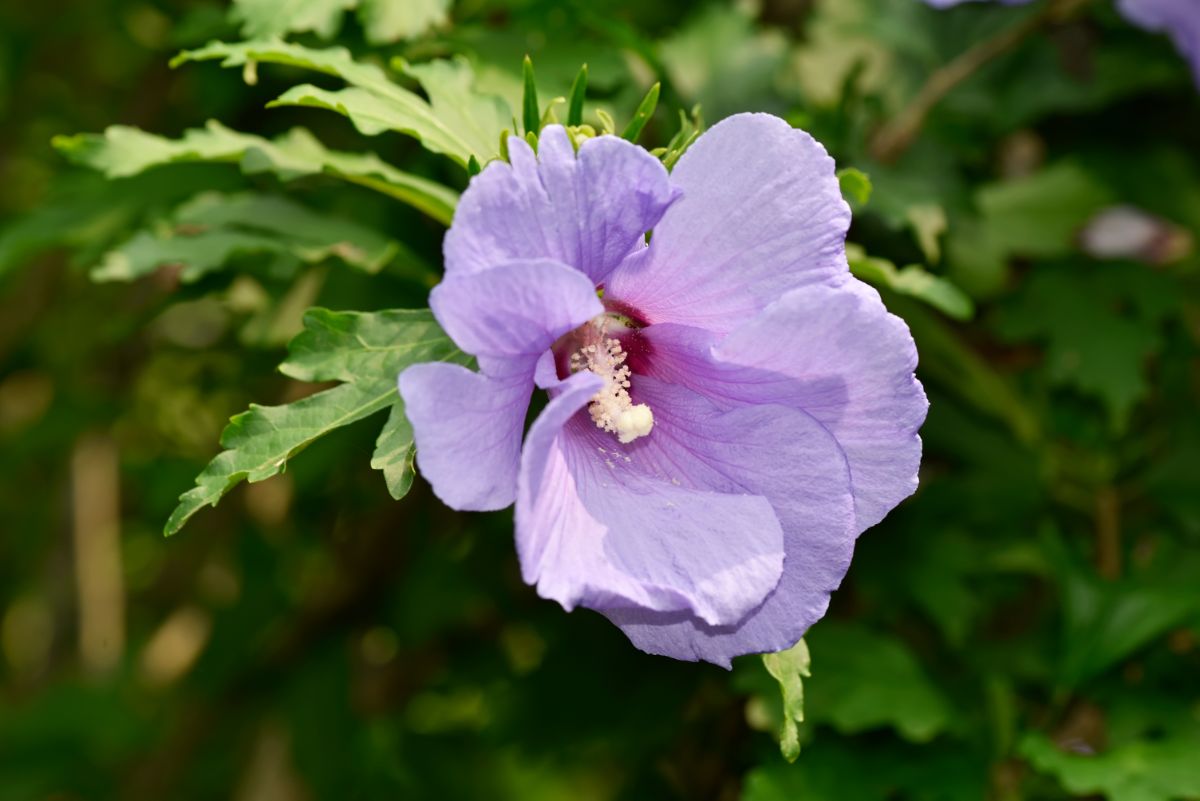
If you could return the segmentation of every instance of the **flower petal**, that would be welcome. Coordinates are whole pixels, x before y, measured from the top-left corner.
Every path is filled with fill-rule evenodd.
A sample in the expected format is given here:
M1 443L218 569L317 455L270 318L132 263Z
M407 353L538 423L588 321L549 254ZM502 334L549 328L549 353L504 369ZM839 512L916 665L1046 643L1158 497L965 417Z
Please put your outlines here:
M525 260L508 262L483 272L447 278L430 293L430 305L439 323L462 350L477 357L484 372L497 375L506 371L522 371L529 360L535 360L561 336L604 312L591 280L575 269L551 260ZM517 368L509 364L515 360L521 366Z
M721 361L800 379L805 387L788 404L805 410L830 430L845 453L850 466L858 532L874 525L916 489L922 448L918 431L926 416L928 401L914 371L918 359L915 345L905 322L887 311L875 289L853 279L840 287L816 286L793 292L723 340L715 349L714 356ZM752 390L742 400L754 402ZM840 381L843 391L835 391Z
M842 197L831 157L811 136L768 114L741 114L726 119L701 136L685 154L672 173L672 181L683 190L683 198L672 206L654 230L648 259L634 260L612 273L605 295L631 306L648 322L677 322L719 332L731 330L789 290L809 283L845 281L849 274L843 245L851 214Z
M1190 63L1196 83L1200 87L1200 9L1194 0L1118 0L1118 8L1124 16L1132 22L1150 31L1168 33L1178 50Z
M595 377L581 372L568 379L530 430L523 453L517 511L518 548L526 581L537 584L539 594L558 601L568 610L579 604L593 609L638 608L695 616L713 625L733 625L762 602L777 584L783 567L783 534L771 506L764 498L742 493L725 493L689 486L685 476L654 475L637 468L616 453L617 442L578 413L600 386Z
M538 157L522 138L509 138L511 165L495 161L474 178L461 199L444 245L447 276L462 275L492 268L499 263L516 259L549 258L571 265L588 275L596 285L604 282L610 271L634 250L644 245L644 234L654 227L677 195L662 164L645 150L616 137L605 136L587 140L576 153L563 127L550 126L541 131Z
M412 425L420 472L430 483L435 493L448 507L464 511L487 511L505 508L515 500L523 426L532 390L532 362L528 373L495 378L447 363L428 363L410 366L399 376L399 390L405 404L405 412Z
M780 650L792 646L826 610L830 593L839 585L849 565L854 543L854 517L848 465L835 439L817 420L799 410L777 405L758 405L719 410L701 397L681 387L639 377L636 400L650 404L655 413L655 431L629 448L632 460L653 470L675 468L686 473L684 480L765 497L771 504L784 530L786 558L779 586L746 619L735 625L714 626L693 616L659 613L645 609L608 609L605 614L625 631L635 645L645 651L686 660L706 660L726 667L736 655ZM747 523L741 533L752 530Z

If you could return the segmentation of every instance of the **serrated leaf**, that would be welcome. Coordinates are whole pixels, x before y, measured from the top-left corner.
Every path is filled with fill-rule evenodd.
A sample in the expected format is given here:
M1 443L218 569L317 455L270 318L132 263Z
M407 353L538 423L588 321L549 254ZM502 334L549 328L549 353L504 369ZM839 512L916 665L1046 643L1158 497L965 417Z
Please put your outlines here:
M308 69L341 78L350 86L339 90L329 90L306 84L294 87L272 102L271 106L304 106L328 109L348 117L363 134L376 135L390 129L418 139L426 149L449 156L465 168L473 154L482 164L498 157L497 138L512 114L502 98L475 92L473 71L464 57L410 65L398 60L401 69L420 83L428 100L390 80L382 68L354 60L345 48L312 49L278 40L260 40L234 44L213 42L203 48L183 52L171 62L176 65L190 61L219 60L225 67L243 67L261 62L281 64Z
M272 140L232 130L215 121L209 121L205 128L187 130L179 139L170 139L125 126L111 126L102 134L81 134L55 137L54 146L70 161L95 169L112 178L132 176L162 165L186 162L226 162L236 164L247 174L271 173L285 181L316 174L328 174L384 193L410 205L449 226L458 198L458 193L435 182L398 170L371 153L349 153L329 150L306 129L295 128Z
M325 39L333 37L341 27L343 14L358 5L358 0L234 0L230 15L235 22L240 23L242 34L248 38L283 35L289 33L310 31Z
M811 676L811 662L809 649L802 638L794 647L780 652L762 655L763 663L769 673L779 684L783 701L783 730L780 742L781 753L790 762L794 762L800 754L799 725L804 719L804 704L803 681Z
M376 445L371 462L371 467L382 471L390 494L394 499L399 500L407 494L411 487L415 472L415 449L412 428L404 412L402 400L398 399L389 416L388 420L376 441Z
M841 732L850 734L887 726L894 728L907 740L924 743L950 727L952 714L950 704L924 673L916 659L902 642L855 625L826 621L812 629L806 637L811 647L821 657L821 670L809 680L807 696L808 715L811 720L831 724Z
M1046 342L1046 369L1052 383L1073 387L1102 401L1108 409L1111 423L1118 431L1125 425L1133 408L1150 391L1146 376L1147 360L1162 347L1161 314L1139 307L1137 292L1156 289L1167 292L1166 304L1178 303L1178 296L1150 271L1094 265L1075 269L1045 265L1032 273L1015 299L1002 310L997 320L1000 336L1012 340L1038 339Z
M128 281L150 273L162 265L177 264L184 266L181 278L188 283L228 264L234 257L251 253L287 254L307 263L317 263L334 256L349 265L368 272L377 272L399 252L399 244L360 224L314 212L286 198L250 193L233 194L205 193L180 206L164 230L141 231L107 254L91 275L97 281Z
M974 316L974 304L970 298L949 281L933 274L918 265L909 265L899 269L889 260L868 256L860 246L849 244L846 249L851 272L857 277L869 283L921 300L954 319L969 320Z
M414 37L447 22L451 0L233 0L232 19L240 23L243 35L249 38L281 36L291 33L312 32L325 40L334 37L341 28L344 13L357 8L368 41L372 44L385 44Z
M359 11L359 17L366 32L368 43L383 44L416 37L434 28L445 25L449 19L449 10L453 0L362 0Z
M343 312L313 309L304 316L305 330L289 344L289 358L279 367L285 374L306 381L344 381L341 385L284 406L251 406L248 411L233 418L220 439L225 451L218 455L197 478L197 486L183 495L165 527L166 535L175 534L202 506L213 506L240 481L259 481L284 471L289 460L317 438L398 403L397 376L408 365L421 362L450 361L465 364L470 361L443 333L428 310L394 310L371 313ZM411 484L411 476L389 462L392 472L388 486L395 497L398 490ZM382 437L390 447L400 448L404 429L390 419Z

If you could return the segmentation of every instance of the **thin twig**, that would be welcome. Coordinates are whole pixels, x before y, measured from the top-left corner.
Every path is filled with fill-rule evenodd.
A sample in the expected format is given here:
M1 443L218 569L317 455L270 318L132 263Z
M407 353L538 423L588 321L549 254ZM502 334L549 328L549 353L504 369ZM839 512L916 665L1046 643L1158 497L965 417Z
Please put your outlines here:
M994 59L1013 49L1039 30L1066 21L1092 0L1052 0L1041 11L975 45L933 73L904 110L879 130L870 143L871 154L876 160L886 163L893 162L906 151L919 132L931 110L953 89Z
M1097 572L1105 579L1114 580L1120 577L1122 570L1122 558L1120 508L1120 499L1115 488L1109 486L1101 489L1096 495L1096 556Z

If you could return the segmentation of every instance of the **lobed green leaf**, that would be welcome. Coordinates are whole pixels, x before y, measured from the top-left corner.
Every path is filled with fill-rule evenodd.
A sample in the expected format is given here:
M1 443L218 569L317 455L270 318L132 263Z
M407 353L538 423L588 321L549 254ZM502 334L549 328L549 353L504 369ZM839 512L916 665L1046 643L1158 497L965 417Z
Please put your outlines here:
M222 66L248 68L261 62L289 65L340 77L349 87L331 91L308 84L292 87L269 106L304 106L328 109L346 116L365 135L376 135L391 130L417 138L427 150L448 156L465 168L473 154L483 163L498 157L497 136L511 121L511 111L501 98L475 91L473 70L463 57L414 65L398 59L394 64L420 84L428 100L392 81L381 67L356 61L345 48L314 49L272 39L232 44L213 42L202 48L181 53L172 62L172 66L191 61L219 60Z
M224 162L236 164L247 174L270 173L285 181L318 174L326 174L373 189L402 201L446 225L450 223L458 198L458 193L440 184L400 170L388 164L372 153L352 153L329 150L306 129L295 128L272 140L231 130L213 119L202 129L190 129L177 139L170 139L126 126L111 126L102 134L80 134L56 137L52 144L70 161L99 171L112 178L132 176L162 165L189 162Z
M241 481L258 482L285 471L289 460L316 439L389 407L392 411L371 464L384 472L392 497L401 498L411 485L413 470L413 443L396 385L399 373L410 364L444 360L466 365L470 361L443 333L428 310L393 310L370 313L346 312L312 309L304 317L305 330L289 343L289 356L279 369L287 375L305 381L343 381L337 386L284 406L251 406L249 410L233 418L220 439L225 451L214 458L196 480L197 486L185 493L164 528L167 536L178 532L195 513L205 506L213 506Z
M318 263L334 256L351 266L372 273L378 271L400 251L400 244L356 222L320 214L283 197L250 193L235 194L203 193L176 209L169 225L153 231L140 231L107 254L91 275L97 281L129 281L150 273L166 264L183 265L182 280L189 283L229 263L235 256L252 253L288 255L307 263Z

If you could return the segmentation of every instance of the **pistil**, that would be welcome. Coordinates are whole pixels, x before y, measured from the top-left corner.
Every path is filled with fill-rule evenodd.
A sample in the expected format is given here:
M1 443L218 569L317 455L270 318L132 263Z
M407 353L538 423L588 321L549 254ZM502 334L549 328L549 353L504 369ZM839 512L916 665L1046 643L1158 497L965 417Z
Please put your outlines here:
M616 435L619 442L627 444L650 433L654 425L653 413L647 404L634 404L629 394L631 370L625 363L627 356L619 340L606 336L606 323L604 317L587 324L594 328L595 335L588 338L589 342L570 356L569 366L572 373L587 369L604 380L604 385L591 400L589 407L590 416L598 428Z

